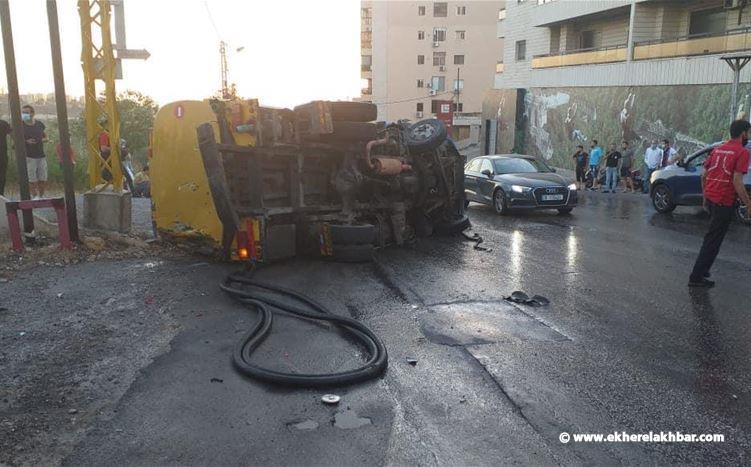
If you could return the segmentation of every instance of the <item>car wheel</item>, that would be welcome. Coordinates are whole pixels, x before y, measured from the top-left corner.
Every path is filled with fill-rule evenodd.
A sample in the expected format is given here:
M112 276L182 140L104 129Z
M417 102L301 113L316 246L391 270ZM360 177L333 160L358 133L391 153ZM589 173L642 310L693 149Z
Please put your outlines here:
M564 215L570 214L572 212L573 208L559 208L558 210L559 214Z
M508 213L508 209L506 201L506 197L504 192L501 188L497 188L493 194L493 206L496 212L501 215L505 215Z
M410 127L407 132L406 142L410 150L417 152L425 152L434 150L442 144L447 139L447 130L445 125L442 121L435 119L430 119L417 122Z
M376 230L375 226L371 224L351 225L344 225L330 224L331 240L333 244L348 245L373 244L376 239Z
M652 200L655 210L660 213L670 213L677 207L673 201L671 192L668 186L663 183L659 183L652 191Z

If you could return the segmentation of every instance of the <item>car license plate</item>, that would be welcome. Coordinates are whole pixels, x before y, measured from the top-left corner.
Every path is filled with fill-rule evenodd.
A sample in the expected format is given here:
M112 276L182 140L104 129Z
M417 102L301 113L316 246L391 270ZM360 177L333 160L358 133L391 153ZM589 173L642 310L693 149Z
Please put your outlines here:
M562 201L564 197L562 194L557 194L553 195L542 195L542 201Z

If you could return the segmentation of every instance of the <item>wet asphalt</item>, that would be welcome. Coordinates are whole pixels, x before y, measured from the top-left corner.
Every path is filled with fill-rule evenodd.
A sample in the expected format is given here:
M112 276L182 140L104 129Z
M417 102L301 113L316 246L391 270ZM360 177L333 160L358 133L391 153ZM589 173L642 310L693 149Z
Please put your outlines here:
M708 220L695 208L680 208L671 215L657 215L644 195L586 193L572 216L543 212L499 217L487 206L472 204L468 209L474 228L492 251L480 251L460 238L429 238L409 247L384 249L374 264L348 265L299 259L260 270L259 277L303 291L340 314L360 319L381 336L389 351L390 367L381 379L346 388L293 390L276 388L240 377L232 368L229 353L253 320L253 314L234 305L216 285L235 266L167 260L145 270L127 262L111 263L133 287L149 289L160 312L179 329L166 348L156 349L115 400L93 415L60 460L67 465L135 464L356 464L483 465L516 464L748 464L751 447L751 364L748 359L751 333L748 280L751 275L751 228L734 224L713 270L716 289L692 293L685 284ZM272 335L254 355L258 363L289 371L331 371L355 367L363 358L362 350L330 329L277 314ZM560 443L559 433L651 432L724 433L726 441L718 444ZM551 300L550 306L534 308L502 300L514 290L543 295ZM85 263L58 273L96 281L102 272ZM343 397L338 406L323 405L319 398L330 391Z

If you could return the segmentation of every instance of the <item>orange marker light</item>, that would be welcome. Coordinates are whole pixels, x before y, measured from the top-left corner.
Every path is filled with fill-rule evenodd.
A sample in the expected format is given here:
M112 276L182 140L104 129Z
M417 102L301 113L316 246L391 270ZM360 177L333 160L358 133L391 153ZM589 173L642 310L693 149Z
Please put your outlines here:
M249 255L248 250L247 248L239 248L238 253L239 258L242 259L248 259Z

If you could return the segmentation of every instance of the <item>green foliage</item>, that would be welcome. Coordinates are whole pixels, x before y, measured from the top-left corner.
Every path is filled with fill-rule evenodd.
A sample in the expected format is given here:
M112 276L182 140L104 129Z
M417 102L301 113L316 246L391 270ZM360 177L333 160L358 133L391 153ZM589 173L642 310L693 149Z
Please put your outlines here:
M150 134L158 106L151 98L136 91L126 91L118 95L118 107L121 123L121 135L128 143L134 166L139 167L146 163ZM71 145L76 156L77 162L74 168L74 182L77 190L82 190L88 188L88 154L86 148L86 127L85 116L82 112L77 118L69 119L69 126ZM62 167L57 158L56 149L59 143L59 134L58 123L57 119L44 120L48 140L45 144L45 152L48 162L49 182L53 184L63 184L63 179ZM9 153L10 159L7 179L9 184L16 184L18 179L15 159L12 148L12 138L9 137L10 148Z

